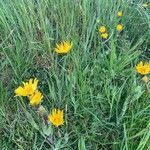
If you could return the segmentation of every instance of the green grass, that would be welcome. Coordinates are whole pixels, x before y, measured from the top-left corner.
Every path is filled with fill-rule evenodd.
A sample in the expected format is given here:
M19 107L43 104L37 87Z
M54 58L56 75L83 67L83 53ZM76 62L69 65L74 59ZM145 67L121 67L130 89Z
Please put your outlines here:
M49 149L56 150L60 149L65 150L134 150L150 150L150 92L146 89L145 85L141 80L141 76L137 74L134 67L141 60L149 61L150 55L149 49L150 22L149 7L145 8L141 5L149 1L139 0L135 1L113 0L39 0L1 0L0 3L0 149L5 150L44 150ZM48 112L55 107L65 110L65 124L58 129L51 125L47 127L43 125L43 120L37 113L36 109L29 106L28 101L24 98L14 97L14 91L21 83L33 77L39 78L39 88L42 92L44 96L42 104ZM71 40L73 43L73 48L69 54L61 56L54 53L55 44L63 40ZM105 25L108 30L109 36L108 40L102 40L98 32L99 25ZM124 26L123 32L118 33L115 28L120 21ZM118 10L122 10L124 14L120 20L116 15Z

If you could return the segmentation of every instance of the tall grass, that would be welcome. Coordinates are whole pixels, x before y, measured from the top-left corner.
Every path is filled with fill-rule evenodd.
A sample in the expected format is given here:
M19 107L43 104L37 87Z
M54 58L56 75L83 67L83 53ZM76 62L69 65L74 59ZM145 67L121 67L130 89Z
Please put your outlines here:
M144 9L143 5L146 1L103 0L23 0L1 0L0 3L0 149L22 149L26 150L31 149L41 149L86 150L112 149L123 150L145 150L150 149L149 145L150 141L150 105L149 100L150 96L139 76L136 73L134 67L140 59L149 60L149 7ZM26 102L14 97L14 90L22 80L23 81L36 76L40 81L40 88L44 94L44 98L43 103L48 111L52 108L57 107L65 110L65 123L60 129L60 136L55 128L51 127L50 131L44 131L45 135L41 135L42 126L41 119L35 112ZM62 56L57 55L54 51L55 44L63 40L69 40L73 42L73 48L69 54ZM98 29L100 25L104 25L108 28L109 38L105 41L99 36ZM119 33L116 30L116 26L120 21L124 26L123 32ZM122 10L124 15L121 19L116 15L119 10ZM46 133L50 133L51 137L50 136L47 143Z

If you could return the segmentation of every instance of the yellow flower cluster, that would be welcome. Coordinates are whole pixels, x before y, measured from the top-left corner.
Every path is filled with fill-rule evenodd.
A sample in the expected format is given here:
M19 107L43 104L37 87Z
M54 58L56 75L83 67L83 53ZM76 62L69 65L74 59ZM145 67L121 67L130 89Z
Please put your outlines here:
M118 24L116 27L116 30L120 32L123 30L123 25L122 24ZM118 17L122 17L123 16L123 12L122 11L118 11L117 14Z
M137 72L142 75L144 75L142 78L142 79L146 84L149 80L149 79L147 75L150 74L150 62L144 62L140 61L136 66L137 67L135 67Z
M37 87L39 81L35 78L36 79L31 79L27 82L22 82L23 85L16 88L15 91L15 96L19 96L28 97L29 102L31 106L39 106L38 111L41 116L44 114L46 114L46 116L47 120L55 126L58 127L61 125L63 125L65 121L64 120L64 111L59 109L54 108L49 115L47 115L46 110L42 105L38 105L41 103L43 96L43 94L39 91ZM142 78L143 81L148 82L149 80L149 78L145 75L150 74L150 63L145 63L141 61L140 63L136 65L136 71L142 75L144 75ZM72 42L67 41L63 41L58 44L57 43L54 51L58 54L65 54L69 53L73 46ZM99 28L99 32L101 36L103 39L107 39L109 36L107 29L105 26L100 26ZM120 32L121 31L123 30L123 26L122 24L118 24L116 27L116 30ZM118 17L122 17L123 16L123 12L122 11L118 11L117 14Z
M101 26L99 27L99 31L101 35L101 36L103 39L107 39L109 35L108 34L105 26Z
M23 84L23 86L19 86L15 91L16 96L26 96L30 99L29 100L30 105L34 106L38 105L41 101L43 97L42 93L38 90L37 89L38 81L35 77L35 79L31 79L27 82L22 82Z
M99 32L101 36L103 39L107 39L109 35L105 26L100 26L99 28ZM118 24L116 27L116 30L120 32L123 30L123 25L122 24ZM118 11L117 14L118 17L122 17L123 16L123 12L122 11Z
M22 82L23 84L23 86L18 86L20 87L16 88L15 92L15 96L21 96L26 97L24 96L28 97L30 105L32 106L36 106L40 104L43 97L42 93L38 90L37 89L38 81L35 77L35 79L31 79L27 82ZM64 123L63 114L64 116L63 110L55 109L53 109L51 114L48 115L50 116L47 116L49 122L50 122L55 126L57 127L63 124ZM46 113L46 111L44 107L43 106L39 106L38 111L39 114L42 115Z

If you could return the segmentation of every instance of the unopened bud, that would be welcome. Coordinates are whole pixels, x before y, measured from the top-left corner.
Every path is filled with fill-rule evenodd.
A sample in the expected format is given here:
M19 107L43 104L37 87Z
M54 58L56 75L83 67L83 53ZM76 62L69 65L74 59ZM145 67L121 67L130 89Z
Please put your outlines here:
M146 83L149 81L149 77L145 76L141 78L143 79L142 80Z
M38 111L39 115L44 116L42 115L46 114L46 112L45 108L41 105L40 107L39 105Z

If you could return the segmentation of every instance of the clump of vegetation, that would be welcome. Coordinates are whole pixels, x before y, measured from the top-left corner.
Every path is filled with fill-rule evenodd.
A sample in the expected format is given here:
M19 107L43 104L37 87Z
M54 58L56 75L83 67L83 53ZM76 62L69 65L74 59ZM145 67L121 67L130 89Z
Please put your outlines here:
M41 150L45 149L82 150L98 150L102 149L127 150L142 150L149 149L150 137L150 76L149 33L149 3L145 1L103 0L62 0L58 1L50 0L0 0L0 67L0 149L36 149Z

